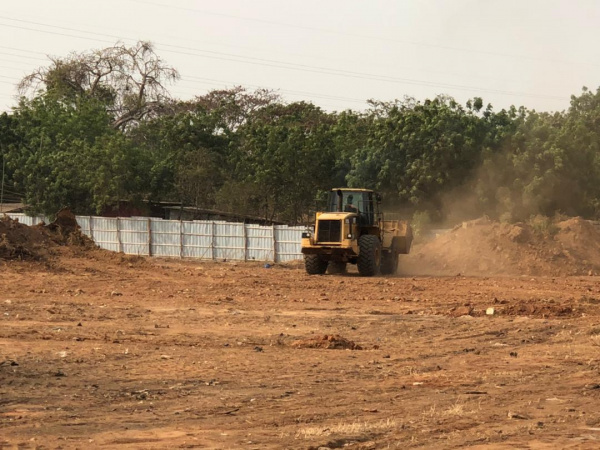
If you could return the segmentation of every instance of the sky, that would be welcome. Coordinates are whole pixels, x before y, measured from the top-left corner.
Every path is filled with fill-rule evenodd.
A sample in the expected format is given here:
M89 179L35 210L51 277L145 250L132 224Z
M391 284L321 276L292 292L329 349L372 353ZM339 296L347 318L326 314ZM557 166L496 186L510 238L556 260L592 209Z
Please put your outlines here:
M152 41L159 56L180 72L182 78L168 89L175 98L189 99L216 89L244 86L249 89L266 88L278 92L286 102L309 101L328 111L366 110L368 99L389 101L411 97L421 101L441 94L450 95L463 105L472 97L481 97L497 110L515 105L542 111L561 111L568 108L571 95L579 95L583 86L596 90L600 85L600 2L593 0L295 0L104 0L100 1L76 0L4 0L0 9L0 111L10 111L16 104L16 85L22 77L49 63L48 56L56 57L108 47L120 42L131 45L139 40Z

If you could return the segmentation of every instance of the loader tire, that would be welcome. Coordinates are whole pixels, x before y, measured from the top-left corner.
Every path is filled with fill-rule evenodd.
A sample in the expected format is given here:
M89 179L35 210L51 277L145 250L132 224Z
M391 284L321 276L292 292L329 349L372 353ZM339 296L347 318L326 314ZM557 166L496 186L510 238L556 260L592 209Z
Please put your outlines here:
M372 276L379 273L381 262L381 244L378 237L373 235L364 235L359 238L359 253L357 263L359 273L363 276Z
M311 275L324 274L326 271L328 266L328 262L320 257L320 255L305 255L305 268L307 273Z
M345 274L346 272L347 267L347 263L344 262L330 261L328 267L327 272L332 275L337 274Z
M392 275L396 274L398 266L398 256L395 252L386 253L382 256L381 269L381 273L385 275Z

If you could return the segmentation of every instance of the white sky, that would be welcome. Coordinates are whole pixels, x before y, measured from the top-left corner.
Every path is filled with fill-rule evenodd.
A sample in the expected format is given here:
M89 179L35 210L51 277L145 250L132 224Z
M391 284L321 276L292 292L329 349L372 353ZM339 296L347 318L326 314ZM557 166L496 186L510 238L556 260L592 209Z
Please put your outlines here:
M15 105L15 85L21 77L47 62L45 55L63 56L71 52L108 47L120 40L129 45L140 39L154 42L158 54L181 73L183 79L169 89L174 96L185 99L219 88L241 85L251 88L262 87L278 90L287 101L308 100L328 110L365 109L365 99L390 100L410 95L420 100L447 93L463 104L470 98L480 96L497 110L515 105L541 110L562 110L568 108L571 94L579 95L583 85L595 90L600 84L600 2L593 0L268 0L101 0L4 0L0 9L0 111L6 111Z

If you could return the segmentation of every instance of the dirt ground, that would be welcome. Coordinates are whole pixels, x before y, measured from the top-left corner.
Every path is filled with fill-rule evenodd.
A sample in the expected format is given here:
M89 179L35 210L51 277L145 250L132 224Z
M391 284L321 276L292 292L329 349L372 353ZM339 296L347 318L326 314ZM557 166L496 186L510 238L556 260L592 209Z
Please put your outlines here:
M409 277L307 276L298 265L266 267L257 263L214 263L107 256L101 251L80 256L67 254L52 262L0 262L0 448L358 448L598 448L600 444L600 285L598 277Z
M299 263L266 267L260 263L204 262L128 257L91 248L67 246L64 240L38 241L38 247L51 248L41 255L9 238L11 229L24 233L16 224L5 222L3 249L11 258L0 259L0 448L166 448L267 449L492 448L511 449L600 448L600 279L594 273L574 276L406 276L360 278L353 269L348 275L307 276ZM403 259L404 274L413 260Z

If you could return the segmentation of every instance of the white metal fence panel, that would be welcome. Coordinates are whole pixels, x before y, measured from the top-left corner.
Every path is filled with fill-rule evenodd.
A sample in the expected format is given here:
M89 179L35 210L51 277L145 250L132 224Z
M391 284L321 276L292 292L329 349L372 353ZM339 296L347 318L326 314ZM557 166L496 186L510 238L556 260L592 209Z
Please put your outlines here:
M117 218L95 217L90 217L89 227L90 229L90 236L101 248L113 251L121 251L119 243L119 235L117 227Z
M277 259L275 262L282 262L296 260L301 258L301 235L306 228L302 227L275 226L275 252Z
M119 222L120 238L122 250L125 254L144 255L150 255L149 242L149 232L148 234L149 219L141 217L136 218L121 218Z
M154 256L177 257L181 257L181 240L182 236L181 229L181 222L179 221L156 219L152 218L150 222L151 235L150 239L151 245L151 255Z
M91 231L90 224L92 219L91 216L76 216L76 218L77 222L81 229L82 233L86 235L91 238Z
M246 229L246 237L247 259L249 260L266 261L274 261L273 231L273 227L247 224L245 227Z
M249 224L214 221L189 221L167 220L146 217L112 218L89 216L77 216L76 218L82 232L93 239L97 245L104 249L128 254L173 257L182 257L217 260L249 260L282 262L302 258L300 244L303 227L273 226L264 226ZM9 214L9 216L26 225L35 225L41 222L50 223L46 216L29 216L19 213Z
M49 220L46 216L40 215L33 216L29 216L23 213L8 213L7 215L13 219L17 220L21 223L25 225L30 226L36 225L42 222L48 224Z
M244 230L244 223L214 222L214 259L237 260L245 260L246 256Z
M202 221L183 221L183 236L182 240L183 250L183 257L187 257L205 259L213 259L213 226L212 222Z

